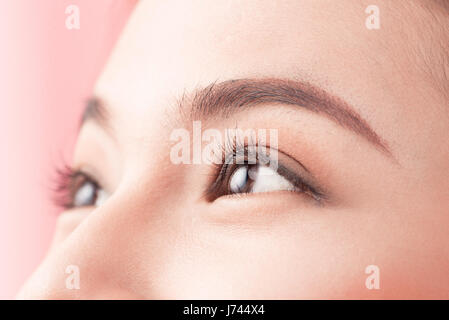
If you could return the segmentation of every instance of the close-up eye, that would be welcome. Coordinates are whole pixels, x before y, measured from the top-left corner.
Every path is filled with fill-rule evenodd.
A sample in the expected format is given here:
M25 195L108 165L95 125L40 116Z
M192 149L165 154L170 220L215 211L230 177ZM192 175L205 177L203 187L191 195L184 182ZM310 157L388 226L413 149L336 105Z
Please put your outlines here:
M318 202L325 200L325 193L319 188L308 170L295 160L280 152L275 153L279 159L271 159L268 154L259 153L251 151L258 148L250 148L242 146L234 146L232 150L227 151L225 158L224 164L219 165L219 172L215 181L209 190L210 198L218 198L222 196L237 195L246 195L256 193L266 193L284 191L289 191L304 195Z
M89 206L97 207L103 204L108 197L107 193L102 188L94 178L81 171L75 171L70 168L67 168L63 171L58 172L59 178L57 190L57 196L56 203L66 209L70 209L82 207L91 207Z

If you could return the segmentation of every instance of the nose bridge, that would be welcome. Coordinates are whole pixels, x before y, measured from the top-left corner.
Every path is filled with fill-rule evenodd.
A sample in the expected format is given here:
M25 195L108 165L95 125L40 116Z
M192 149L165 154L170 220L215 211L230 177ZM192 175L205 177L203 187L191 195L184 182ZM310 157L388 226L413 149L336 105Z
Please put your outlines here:
M104 206L95 210L59 245L52 250L21 291L17 298L81 299L86 298L115 298L119 299L140 298L144 290L147 297L150 283L136 283L136 279L141 279L152 262L143 258L142 254L151 255L157 254L153 250L159 250L157 235L162 219L157 219L159 223L150 224L147 214L159 210L157 201L151 201L135 195L131 191L110 199ZM143 260L146 265L142 265Z

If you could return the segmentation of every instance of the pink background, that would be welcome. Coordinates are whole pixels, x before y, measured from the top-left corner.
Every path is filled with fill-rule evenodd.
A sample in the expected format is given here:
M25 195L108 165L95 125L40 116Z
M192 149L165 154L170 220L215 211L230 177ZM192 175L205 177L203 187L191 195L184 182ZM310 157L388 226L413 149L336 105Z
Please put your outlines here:
M54 185L54 167L60 165L62 159L70 160L73 145L76 135L78 120L85 100L88 96L128 16L137 0L9 0L0 2L0 94L1 100L0 135L1 156L0 161L0 299L13 298L20 286L41 261L50 243L58 211L51 201L51 189ZM65 25L66 18L65 9L70 3L80 8L80 30L68 30Z

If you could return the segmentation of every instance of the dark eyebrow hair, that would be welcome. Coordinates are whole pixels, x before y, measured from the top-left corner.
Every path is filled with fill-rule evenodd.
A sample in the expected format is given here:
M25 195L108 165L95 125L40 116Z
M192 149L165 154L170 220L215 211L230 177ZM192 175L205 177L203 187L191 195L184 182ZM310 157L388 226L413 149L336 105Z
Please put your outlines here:
M319 88L305 82L273 78L265 78L263 79L244 79L230 80L218 83L214 83L205 88L196 90L191 99L190 120L218 115L225 117L239 109L268 103L277 104L293 105L308 110L326 117L343 127L350 130L363 137L387 155L392 156L389 146L350 105L339 97L334 96ZM186 95L180 100L180 108L185 109Z

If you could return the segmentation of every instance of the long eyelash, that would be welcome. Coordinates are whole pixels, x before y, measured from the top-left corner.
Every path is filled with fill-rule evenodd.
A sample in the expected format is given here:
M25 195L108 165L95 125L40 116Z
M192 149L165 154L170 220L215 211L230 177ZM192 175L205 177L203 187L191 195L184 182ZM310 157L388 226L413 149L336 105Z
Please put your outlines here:
M211 201L217 197L218 190L222 184L224 179L226 178L225 174L227 171L229 166L235 164L237 156L249 155L248 146L256 146L256 142L255 137L251 136L249 137L249 141L245 142L241 137L237 135L226 135L226 139L227 139L225 143L220 143L217 148L219 156L215 155L216 159L220 160L220 163L213 162L212 164L215 168L217 173L213 175L215 178L213 182L207 189L205 193L205 198Z
M222 168L222 164L226 164L227 158L230 154L232 156L234 160L238 153L242 152L245 148L245 144L242 140L235 137L235 138L230 135L226 135L226 136L228 140L225 144L222 143L218 145L218 148L221 153L220 152L221 158L221 163L219 164L213 163L217 166Z
M62 166L55 169L55 186L53 189L53 195L52 199L54 204L59 207L63 209L69 209L73 207L73 201L72 188L73 182L75 178L79 173L71 168L68 164L63 164Z
M230 154L234 160L237 154L238 150L244 150L245 145L241 140L228 135L226 135L228 140L224 143L219 143L217 150L217 154L213 154L218 163L212 161L212 165L214 168L215 173L212 175L213 179L208 188L206 189L204 197L210 201L211 201L217 197L218 190L220 185L222 184L225 177L225 174L229 165L226 161L226 159Z

